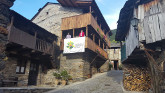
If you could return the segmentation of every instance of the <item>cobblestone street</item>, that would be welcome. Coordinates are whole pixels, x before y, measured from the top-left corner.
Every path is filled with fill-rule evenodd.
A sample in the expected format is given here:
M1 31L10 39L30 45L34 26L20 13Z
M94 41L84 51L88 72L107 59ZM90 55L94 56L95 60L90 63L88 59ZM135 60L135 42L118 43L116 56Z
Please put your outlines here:
M110 72L98 74L94 76L93 77L93 78L87 80L82 82L75 83L71 85L64 87L60 89L57 89L46 93L123 93L123 90L121 85L122 79L122 71L110 71Z

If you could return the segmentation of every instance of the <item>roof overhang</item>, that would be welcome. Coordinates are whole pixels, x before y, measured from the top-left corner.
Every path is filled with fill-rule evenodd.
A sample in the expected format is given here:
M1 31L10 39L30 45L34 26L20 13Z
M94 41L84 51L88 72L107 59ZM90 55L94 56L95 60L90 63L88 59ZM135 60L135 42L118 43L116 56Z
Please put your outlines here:
M74 7L85 8L91 5L91 4L93 0L57 0L62 6L69 7Z

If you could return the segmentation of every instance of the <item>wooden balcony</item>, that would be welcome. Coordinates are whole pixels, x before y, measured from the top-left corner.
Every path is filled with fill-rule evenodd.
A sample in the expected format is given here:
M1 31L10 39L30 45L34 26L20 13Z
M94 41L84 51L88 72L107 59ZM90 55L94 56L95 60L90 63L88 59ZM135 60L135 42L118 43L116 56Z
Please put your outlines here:
M69 17L63 18L62 21L61 30L63 31L64 30L68 30L72 29L81 28L85 27L89 25L93 27L96 32L101 36L99 37L103 37L104 39L109 47L110 47L110 43L109 36L104 34L104 32L98 24L96 20L92 15L91 13L87 13L85 14L80 15ZM106 35L106 38L104 38L105 37Z
M85 39L85 48L89 49L96 53L100 56L106 59L108 59L108 55L107 52L97 45L94 41L87 37ZM60 49L63 50L64 50L64 40L61 40L61 45Z
M31 49L34 50L45 53L46 54L53 55L53 44L47 42L43 40L36 38L36 36L31 35L14 27L15 26L12 26L10 32L9 30L8 38L9 42L15 43Z

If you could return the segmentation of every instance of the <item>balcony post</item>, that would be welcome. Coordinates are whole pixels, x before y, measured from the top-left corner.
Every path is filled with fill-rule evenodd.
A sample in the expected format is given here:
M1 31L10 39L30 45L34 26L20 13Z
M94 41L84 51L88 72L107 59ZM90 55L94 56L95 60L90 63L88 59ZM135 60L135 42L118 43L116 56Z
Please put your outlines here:
M73 29L73 39L75 34L75 29Z
M88 37L88 26L86 26L86 37Z
M92 11L92 7L90 5L89 9L91 13Z
M104 48L104 42L103 44L103 50Z
M93 34L93 40L95 43L95 34Z

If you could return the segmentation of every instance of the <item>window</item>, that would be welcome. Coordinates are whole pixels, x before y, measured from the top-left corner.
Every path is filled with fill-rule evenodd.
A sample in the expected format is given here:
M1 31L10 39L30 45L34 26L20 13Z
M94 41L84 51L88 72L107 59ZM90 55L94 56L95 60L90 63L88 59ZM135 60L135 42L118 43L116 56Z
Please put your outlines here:
M25 74L26 64L27 60L23 59L17 61L16 74Z

